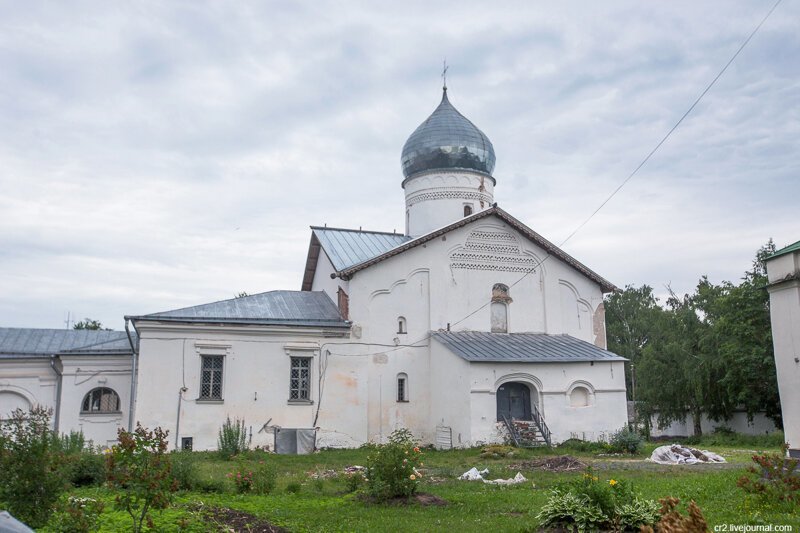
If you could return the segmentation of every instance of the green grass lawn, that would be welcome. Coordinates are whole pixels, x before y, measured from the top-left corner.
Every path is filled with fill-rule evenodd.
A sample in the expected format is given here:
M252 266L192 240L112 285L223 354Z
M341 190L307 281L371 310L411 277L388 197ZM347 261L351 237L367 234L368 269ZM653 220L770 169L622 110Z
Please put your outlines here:
M508 488L456 480L457 476L472 467L489 468L490 478L511 477L518 471L512 465L521 461L567 453L591 465L601 479L625 479L631 481L644 497L656 499L673 495L686 502L693 499L700 506L710 526L752 524L792 525L800 533L800 518L790 509L770 507L735 486L756 448L745 445L708 446L705 442L699 445L723 455L730 463L719 465L662 466L643 461L658 444L650 443L640 456L599 456L595 454L551 449L516 450L514 456L500 459L482 459L479 449L444 451L426 451L423 459L425 476L419 491L440 497L448 502L447 506L385 505L367 503L355 495L347 493L344 482L338 479L312 480L309 473L330 469L340 470L345 466L365 463L367 452L363 450L330 450L304 456L249 454L245 461L267 460L275 463L278 473L277 488L269 496L235 495L230 485L224 493L181 492L177 495L175 507L154 515L158 531L213 531L215 526L197 510L200 505L230 508L247 512L291 531L521 531L537 529L536 513L547 498L549 489L560 482L581 476L582 472L555 473L538 470L521 470L529 482ZM126 514L113 510L114 494L105 488L73 490L74 495L102 498L108 504L102 518L104 531L126 530L130 521ZM222 480L235 467L233 462L220 460L212 453L197 453L197 466L204 477ZM299 493L289 493L285 488L294 481L302 484Z

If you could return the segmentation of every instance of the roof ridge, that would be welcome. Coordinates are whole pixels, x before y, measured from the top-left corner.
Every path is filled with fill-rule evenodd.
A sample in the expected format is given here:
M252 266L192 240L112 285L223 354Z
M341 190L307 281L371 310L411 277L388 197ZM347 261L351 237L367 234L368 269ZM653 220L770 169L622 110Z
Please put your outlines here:
M131 318L133 317L140 318L144 316L153 316L165 313L170 313L206 306L237 300L242 300L273 293L284 292L300 293L305 292L319 293L325 291L303 291L288 289L274 289L276 290L265 291L253 294L248 294L245 296L236 296L229 298L215 301L192 305L174 309L152 313L148 313L144 315L125 315L125 318Z
M368 230L357 229L347 228L343 228L324 226L316 226L312 225L309 229L316 230L325 230L342 231L358 233L368 233L390 235L405 237L408 237L403 233L397 233L396 231L390 232L386 231Z

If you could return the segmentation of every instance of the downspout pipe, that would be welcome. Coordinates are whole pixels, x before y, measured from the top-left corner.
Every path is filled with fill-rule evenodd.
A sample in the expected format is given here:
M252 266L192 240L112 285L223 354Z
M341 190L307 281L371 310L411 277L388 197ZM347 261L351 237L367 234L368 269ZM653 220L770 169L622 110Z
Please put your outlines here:
M125 329L132 351L131 381L130 396L129 409L128 432L132 432L133 428L135 401L137 377L137 355L136 348L132 339L129 327L129 319L126 315L125 320Z
M53 354L50 359L50 365L57 377L54 422L54 431L57 436L59 434L60 420L60 413L62 389L63 374L56 364L56 361L61 362L57 355Z

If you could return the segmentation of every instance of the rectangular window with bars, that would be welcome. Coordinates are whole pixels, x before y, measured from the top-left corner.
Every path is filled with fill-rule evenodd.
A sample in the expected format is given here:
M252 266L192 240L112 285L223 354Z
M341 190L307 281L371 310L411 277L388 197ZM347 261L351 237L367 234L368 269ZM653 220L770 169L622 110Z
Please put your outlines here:
M222 400L223 356L213 355L215 356L202 356L201 381L200 392L199 399Z
M397 380L397 402L408 402L406 387L406 376L401 374Z
M310 401L310 358L302 357L291 357L290 392L289 401Z

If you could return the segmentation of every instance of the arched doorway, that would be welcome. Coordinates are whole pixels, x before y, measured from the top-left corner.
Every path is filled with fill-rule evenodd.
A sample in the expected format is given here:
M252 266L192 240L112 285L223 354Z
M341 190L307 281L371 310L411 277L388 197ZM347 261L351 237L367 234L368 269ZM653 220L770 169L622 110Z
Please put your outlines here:
M497 409L497 420L501 422L504 418L520 420L532 420L531 411L531 390L528 385L518 382L507 382L499 386L496 393Z

